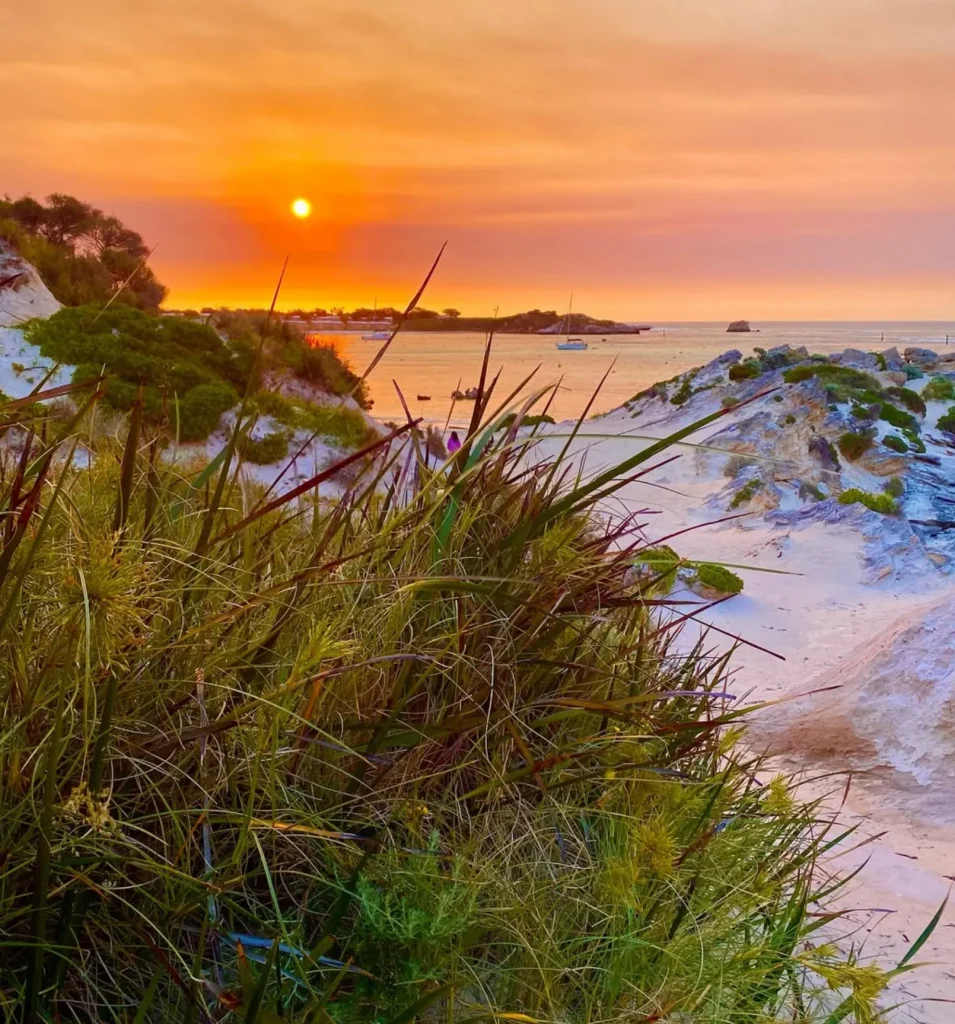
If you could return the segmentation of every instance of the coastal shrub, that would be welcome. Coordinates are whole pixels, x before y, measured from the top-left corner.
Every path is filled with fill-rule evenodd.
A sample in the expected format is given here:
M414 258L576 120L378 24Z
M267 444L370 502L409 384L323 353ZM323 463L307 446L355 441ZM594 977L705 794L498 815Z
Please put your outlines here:
M366 444L375 436L361 412L345 404L332 400L324 405L301 398L290 398L274 392L259 391L252 401L253 409L263 415L267 415L294 431L301 431L313 434L346 447L359 448Z
M239 446L243 459L248 462L259 465L271 465L287 458L289 453L289 434L284 431L271 431L258 438L251 437L247 435L242 439Z
M733 396L724 396L721 400L721 408L726 409L730 409L734 408L740 404L740 399Z
M780 403L784 401L784 396L781 394L777 394L772 397L774 402Z
M926 383L921 392L922 398L926 400L947 401L951 401L955 400L955 381L949 378L940 376L934 376Z
M896 428L903 428L908 430L919 431L919 426L918 422L912 414L896 407L887 402L881 405L879 414L880 418Z
M892 477L883 487L883 491L894 498L900 497L904 494L905 486L903 480L899 477Z
M869 373L849 367L827 363L825 364L801 364L784 371L783 378L788 383L797 383L815 377L826 383L832 383L845 388L871 392L877 395L881 393L881 386L878 380Z
M12 1018L41 1021L401 1022L491 1019L627 1022L675 1017L672 1008L691 1007L695 1024L766 1019L822 1024L849 997L868 1014L881 982L870 973L859 996L859 968L819 937L831 877L812 868L833 839L817 808L770 776L768 764L741 745L729 658L678 625L686 606L645 596L646 579L620 551L640 549L640 526L607 522L603 505L639 463L612 466L604 483L580 477L573 460L536 473L505 446L472 444L472 469L453 476L412 465L406 492L359 486L335 503L307 487L282 499L201 460L196 474L157 458L133 431L123 452L110 437L86 470L64 457L47 464L41 527L10 533L1 570L5 625L0 646L0 759L3 787L0 991ZM700 565L697 580L724 593L738 592L742 581L720 566ZM0 451L0 505L12 508L16 458ZM68 424L40 445L72 437Z
M922 379L925 375L924 371L919 367L910 363L904 363L902 368L909 380Z
M211 327L177 318L160 317L127 307L114 307L104 311L91 307L64 308L46 320L33 320L26 329L26 339L39 347L42 354L56 361L75 365L74 380L78 382L97 377L104 367L106 375L105 404L119 411L129 410L142 386L146 420L158 424L167 419L174 429L173 402L178 399L180 435L183 440L201 440L215 429L222 414L238 402L238 393L246 387L251 370L251 356L244 347L226 345Z
M729 380L735 382L758 377L762 371L759 362L750 358L740 363L731 366L728 372Z
M910 450L903 438L897 435L890 434L885 436L882 440L883 445L899 453L906 453Z
M873 412L871 408L854 403L851 407L850 414L854 417L859 419L870 420L873 418Z
M952 406L947 412L940 416L937 422L937 428L949 433L955 433L955 406Z
M884 372L888 370L887 362L885 357L882 353L876 352L872 352L871 354L876 360L878 368L880 371Z
M898 506L891 494L885 493L876 494L855 488L849 488L839 495L838 502L844 505L861 504L872 511L886 515L898 515Z
M885 393L898 401L903 405L911 412L920 415L924 415L926 411L926 406L922 396L913 390L902 387L893 386L885 389Z
M288 366L294 375L312 386L334 396L342 396L350 394L361 408L370 409L372 404L365 382L359 383L359 377L331 343L311 344L303 340L296 339L285 344L280 350L281 363Z
M791 425L796 422L796 418L793 414L788 414L784 419L784 423L787 425Z
M868 434L849 431L841 435L838 441L838 447L848 461L855 461L873 446L873 438Z
M556 420L548 414L530 414L522 417L521 423L521 427L532 427L541 424L554 424ZM516 413L511 413L504 417L501 425L502 429L510 429L516 418Z
M650 581L650 593L669 593L675 583L681 563L680 557L669 545L659 545L639 551L635 559L635 564L646 568L648 577Z
M911 450L921 454L926 453L926 447L918 431L902 428L902 433L908 441Z
M730 503L730 508L735 509L750 501L763 486L762 481L758 478L754 478L749 481L735 493Z
M696 579L702 587L724 594L733 595L739 594L744 588L744 582L738 575L721 565L712 563L701 563L696 568Z
M694 372L689 372L682 377L681 383L680 387L670 400L671 403L678 406L686 403L693 394L693 382Z

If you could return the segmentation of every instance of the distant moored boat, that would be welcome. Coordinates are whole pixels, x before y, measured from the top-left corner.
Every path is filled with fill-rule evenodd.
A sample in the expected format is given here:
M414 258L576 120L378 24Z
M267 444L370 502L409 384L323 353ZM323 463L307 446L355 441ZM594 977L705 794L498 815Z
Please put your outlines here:
M370 333L362 334L362 340L369 341L381 341L388 340L391 332L383 330L377 330Z
M585 350L589 349L589 344L585 341L581 339L571 339L569 338L565 341L555 343L555 347L560 350Z

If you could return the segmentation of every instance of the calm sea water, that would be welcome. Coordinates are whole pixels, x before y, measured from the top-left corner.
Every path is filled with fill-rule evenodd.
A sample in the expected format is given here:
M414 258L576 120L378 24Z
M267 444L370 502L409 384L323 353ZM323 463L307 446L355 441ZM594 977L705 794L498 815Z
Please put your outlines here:
M582 412L604 374L609 373L592 407L592 413L609 412L649 385L706 362L728 349L737 348L749 355L753 346L768 348L785 343L805 346L812 352L826 353L852 347L869 351L896 345L900 350L909 345L944 346L947 335L955 346L955 322L772 322L759 324L759 334L726 334L726 323L673 323L657 325L651 332L638 336L589 336L589 351L557 351L554 336L496 335L490 363L491 375L501 371L497 392L502 400L526 375L539 366L531 386L561 383L550 411L557 420L576 417ZM400 333L369 379L374 415L383 420L405 419L393 381L399 385L413 415L443 424L449 413L451 392L459 386L463 390L478 383L486 338L479 333ZM358 372L365 369L382 343L363 341L355 335L336 336L335 343ZM471 403L458 402L452 415L452 425L463 425L470 415ZM430 401L419 400L418 395L430 395Z

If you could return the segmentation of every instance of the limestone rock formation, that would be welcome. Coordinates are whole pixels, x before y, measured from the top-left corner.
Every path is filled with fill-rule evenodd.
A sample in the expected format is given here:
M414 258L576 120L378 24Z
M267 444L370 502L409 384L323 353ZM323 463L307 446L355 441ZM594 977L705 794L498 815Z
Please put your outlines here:
M0 239L0 327L14 327L36 317L47 317L59 310L61 306L40 278L33 266L25 260L4 240Z
M752 329L749 321L743 320L731 322L727 328L727 333L749 333Z

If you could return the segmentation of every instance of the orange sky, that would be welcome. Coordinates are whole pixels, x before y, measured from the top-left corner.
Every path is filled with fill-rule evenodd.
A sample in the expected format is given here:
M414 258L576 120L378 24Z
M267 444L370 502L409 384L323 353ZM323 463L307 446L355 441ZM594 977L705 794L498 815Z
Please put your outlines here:
M425 304L482 313L533 306L563 309L571 290L581 311L639 319L810 318L954 318L955 308L955 4L952 0L196 0L32 0L3 11L1 192L70 191L120 215L158 247L153 262L175 305L266 304L285 252L291 253L284 305L404 304L443 239L450 247ZM300 194L315 204L310 221L294 222L287 205Z

